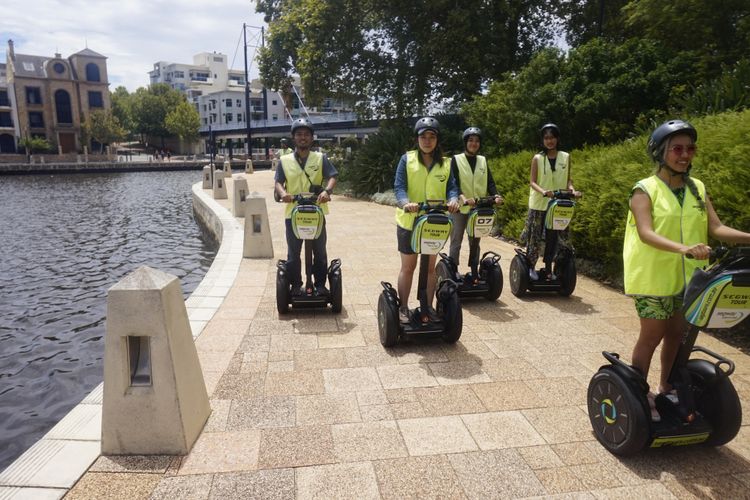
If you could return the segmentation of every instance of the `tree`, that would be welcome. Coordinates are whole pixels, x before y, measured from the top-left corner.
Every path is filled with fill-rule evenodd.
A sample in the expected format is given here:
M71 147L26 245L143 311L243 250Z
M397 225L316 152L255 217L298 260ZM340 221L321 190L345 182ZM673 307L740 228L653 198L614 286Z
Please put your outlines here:
M101 152L105 151L103 146L123 140L126 136L126 132L111 111L107 110L97 110L90 113L84 125L87 136L97 141L101 146Z
M50 142L43 138L39 137L28 136L19 140L17 143L25 149L28 155L39 152L49 151L51 148Z
M170 133L179 137L180 141L186 141L189 145L199 136L200 118L199 114L194 107L185 101L182 101L166 116L165 121L166 128Z
M135 124L133 120L133 113L132 109L133 105L133 97L124 86L118 86L111 95L112 114L118 121L125 131L130 135L135 133Z
M626 26L626 17L622 11L623 7L628 4L630 0L563 0L560 7L560 13L565 31L566 42L572 47L578 47L596 38L602 38L607 41L622 42L628 37L628 30Z
M267 46L260 51L260 73L267 87L283 90L289 87L293 72L300 75L307 99L314 103L326 94L358 99L360 110L367 110L382 116L397 117L430 111L436 103L461 103L478 91L495 75L521 66L545 41L551 15L547 2L536 0L509 0L489 2L478 0L435 0L431 2L404 2L400 0L300 0L293 2L261 0L255 6L271 22Z
M165 124L166 115L186 98L178 91L173 89L166 84L158 83L145 88L141 87L133 94L132 109L132 115L135 127L135 132L145 136L159 137L163 139L171 134Z

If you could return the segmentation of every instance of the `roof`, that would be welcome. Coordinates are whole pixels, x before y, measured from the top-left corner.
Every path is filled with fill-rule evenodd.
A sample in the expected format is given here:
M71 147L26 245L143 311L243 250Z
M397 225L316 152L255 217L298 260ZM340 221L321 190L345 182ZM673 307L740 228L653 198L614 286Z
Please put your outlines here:
M100 54L88 48L86 48L72 55L71 57L76 56L82 56L91 57L102 58L106 59L107 57Z
M48 57L28 55L16 53L13 62L14 72L17 77L31 77L46 78L47 76L44 65L47 60L52 59Z

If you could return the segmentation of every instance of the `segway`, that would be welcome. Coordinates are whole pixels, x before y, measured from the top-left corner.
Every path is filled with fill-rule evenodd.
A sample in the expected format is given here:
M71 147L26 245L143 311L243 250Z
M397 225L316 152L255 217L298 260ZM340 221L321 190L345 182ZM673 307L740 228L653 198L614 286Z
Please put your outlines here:
M417 334L423 335L428 334L440 335L446 342L454 343L459 340L462 330L462 311L457 291L457 284L451 279L442 280L436 287L436 309L438 318L431 318L428 311L427 285L430 255L437 255L445 244L451 232L453 222L447 213L447 206L440 202L429 201L420 205L420 211L425 212L416 219L412 233L411 246L414 252L420 255L418 290L417 296L420 306L411 312L408 323L401 323L399 319L399 309L401 302L395 290L389 282L380 282L384 289L381 293L378 303L378 323L381 344L386 347L393 347L402 336Z
M495 196L477 198L476 204L469 213L466 228L466 232L469 237L469 260L470 272L463 275L458 272L458 263L451 257L444 253L440 253L441 258L436 267L438 283L449 278L457 283L459 297L483 297L490 301L495 301L500 296L503 286L503 277L499 262L500 257L497 253L490 251L484 253L480 259L480 238L489 235L495 223Z
M623 362L617 353L602 352L610 364L602 366L591 380L588 389L588 413L597 440L611 453L623 456L633 455L647 448L700 444L711 446L719 446L727 443L735 437L741 427L742 413L739 397L729 378L736 367L732 361L707 349L694 345L700 328L726 329L739 324L750 314L750 247L728 249L722 248L715 250L716 262L706 270L696 270L686 289L683 311L688 327L668 379L677 395L657 395L655 402L661 421L652 421L647 396L649 387L642 373L637 369ZM693 352L701 353L703 359L689 359Z
M290 305L295 308L319 308L331 305L332 312L340 313L342 309L342 284L341 259L333 259L327 270L329 289L326 293L320 293L313 287L312 266L312 241L318 238L322 231L325 218L322 210L317 204L317 193L303 193L293 196L297 204L291 212L292 229L297 238L304 240L305 264L306 280L303 293L293 293L287 272L287 260L279 260L277 264L276 293L277 309L280 314L287 314Z
M544 266L537 271L538 279L534 280L528 274L532 266L525 251L519 248L515 249L516 254L510 263L510 279L511 291L515 297L521 297L526 295L527 291L536 292L556 292L562 296L570 296L574 291L577 281L577 275L574 249L559 246L559 234L567 228L573 216L575 207L574 192L567 190L558 190L553 192L553 197L549 202L545 217L545 250L543 258Z

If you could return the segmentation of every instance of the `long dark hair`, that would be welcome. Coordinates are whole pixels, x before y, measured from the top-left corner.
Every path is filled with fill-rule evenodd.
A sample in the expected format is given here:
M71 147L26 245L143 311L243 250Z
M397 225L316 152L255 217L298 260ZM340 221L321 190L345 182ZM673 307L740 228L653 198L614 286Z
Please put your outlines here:
M444 153L441 146L440 141L440 136L438 133L437 138L437 143L435 148L432 153L433 161L433 165L442 164L443 159L444 157ZM422 152L419 146L418 141L418 137L417 135L415 147L418 153L418 161L422 164L422 160L421 156Z
M687 187L696 199L698 202L700 210L703 211L706 209L706 205L698 190L697 186L694 181L689 175L692 168L692 160L686 172L682 174L685 183ZM681 133L677 132L665 138L660 147L660 152L659 156L661 159L658 169L665 167L671 171L671 170L666 164L666 156L668 153L668 147L673 137L680 135ZM682 134L685 135L691 136L688 134Z

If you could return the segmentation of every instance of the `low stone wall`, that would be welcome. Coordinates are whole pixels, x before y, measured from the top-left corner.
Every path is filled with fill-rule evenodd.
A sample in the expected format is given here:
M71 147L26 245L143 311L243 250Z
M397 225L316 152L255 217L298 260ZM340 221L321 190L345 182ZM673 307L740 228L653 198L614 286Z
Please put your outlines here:
M194 170L200 170L209 163L205 160L190 160L192 161L144 162L104 162L70 163L65 162L53 163L16 163L0 164L0 175L16 175L50 173L109 173L134 171L138 172L149 171ZM271 162L253 162L254 169L267 169L271 167ZM244 170L246 164L242 161L232 161L232 169Z
M202 191L202 183L197 183L192 186L192 203L195 216L198 221L217 241L221 242L223 237L223 227L221 222L215 211L210 208L204 200L198 193Z

